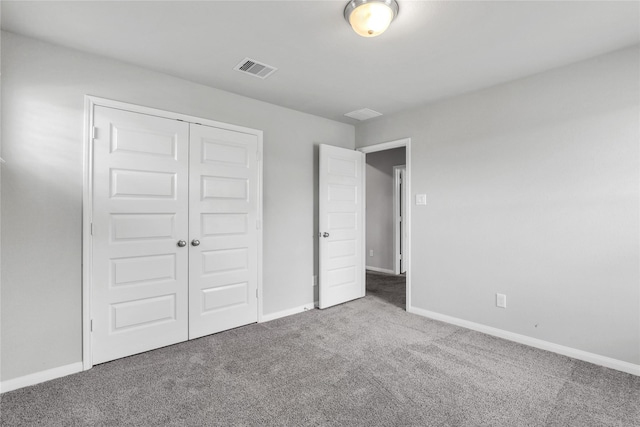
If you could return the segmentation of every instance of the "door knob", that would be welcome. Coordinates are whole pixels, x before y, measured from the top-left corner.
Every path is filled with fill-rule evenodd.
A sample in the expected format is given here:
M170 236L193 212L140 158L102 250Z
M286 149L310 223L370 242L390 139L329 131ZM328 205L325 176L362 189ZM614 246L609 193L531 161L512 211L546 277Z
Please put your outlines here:
M326 238L329 237L329 233L328 232L324 232L322 235L322 237Z
M177 246L180 247L185 247L187 244L188 243L184 240L180 240L177 242Z
M193 239L191 243L192 245L193 246L198 246L200 245L200 241L196 239L194 239L194 241Z

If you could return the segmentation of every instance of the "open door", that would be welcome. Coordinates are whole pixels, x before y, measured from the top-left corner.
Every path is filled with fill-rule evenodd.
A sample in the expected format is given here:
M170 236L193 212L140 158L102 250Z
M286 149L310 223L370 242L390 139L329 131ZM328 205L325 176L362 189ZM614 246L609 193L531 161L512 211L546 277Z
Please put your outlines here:
M365 270L364 255L365 251L364 222L365 204L364 193L364 164L365 154L357 151L321 144L319 152L320 156L319 165L319 308L323 309L365 296Z

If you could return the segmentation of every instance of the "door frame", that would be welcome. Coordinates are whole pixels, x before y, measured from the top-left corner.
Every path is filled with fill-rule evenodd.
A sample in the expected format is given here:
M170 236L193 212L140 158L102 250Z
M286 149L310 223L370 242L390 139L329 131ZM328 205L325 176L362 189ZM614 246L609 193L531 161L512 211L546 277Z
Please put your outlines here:
M394 274L398 275L402 273L402 264L404 255L403 246L406 248L406 241L403 242L402 238L403 234L406 240L406 233L403 233L405 225L404 223L407 210L407 206L406 187L401 184L403 170L406 182L406 165L393 166L394 177L393 198L393 216L394 230L393 234L394 242ZM405 269L406 272L406 264Z
M411 264L411 215L412 211L410 202L411 198L411 138L404 138L400 139L361 147L356 149L366 154L401 147L405 147L405 166L406 196L407 194L406 202L407 208L405 213L406 251L405 265L406 269L406 309L412 307L411 300L411 279L412 275ZM363 232L366 237L366 228ZM365 181L365 193L366 191L366 179Z
M83 370L87 370L93 367L91 343L91 305L92 273L91 268L93 260L91 231L93 214L93 145L94 107L101 106L175 120L232 130L257 136L258 142L258 206L257 219L259 228L257 232L258 246L257 311L257 323L262 322L263 316L263 188L263 131L169 111L89 95L85 95L84 100L83 160L83 196L82 219L82 360Z

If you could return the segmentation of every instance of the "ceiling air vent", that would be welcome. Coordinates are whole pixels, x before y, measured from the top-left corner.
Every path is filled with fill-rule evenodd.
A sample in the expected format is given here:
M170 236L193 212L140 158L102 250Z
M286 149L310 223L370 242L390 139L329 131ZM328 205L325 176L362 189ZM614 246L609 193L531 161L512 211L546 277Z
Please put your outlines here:
M362 121L370 119L376 117L380 116L383 114L378 112L367 108L362 108L364 109L357 110L344 114L345 116L358 120Z
M242 72L259 78L264 79L271 75L271 74L277 70L277 68L273 67L249 58L246 58L233 68L234 70Z

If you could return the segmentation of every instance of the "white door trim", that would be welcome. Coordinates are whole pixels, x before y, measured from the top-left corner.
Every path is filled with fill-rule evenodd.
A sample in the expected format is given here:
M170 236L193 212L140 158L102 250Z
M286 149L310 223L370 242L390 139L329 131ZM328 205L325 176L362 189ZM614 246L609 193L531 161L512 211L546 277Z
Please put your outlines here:
M92 148L94 117L94 106L102 106L171 119L227 129L254 135L258 137L258 210L257 217L260 227L257 234L258 246L258 323L263 322L263 279L263 224L263 131L183 114L93 96L85 94L84 107L83 176L82 270L82 362L83 370L87 370L93 367L91 345L91 291L92 239L91 232L93 197L92 166L93 152Z
M405 219L401 217L401 212L406 213L406 197L401 197L401 192L406 195L405 187L400 185L402 177L402 171L406 171L405 165L393 166L394 179L393 196L393 218L394 230L393 234L394 242L393 246L394 254L394 265L393 274L397 275L401 274L401 264L402 242L401 238L403 230L403 226L402 222Z
M356 149L366 154L401 147L405 147L405 164L406 170L405 175L406 187L405 189L407 197L406 199L407 207L405 214L406 240L406 252L405 256L406 276L406 308L412 307L411 300L411 279L412 275L411 264L411 213L412 211L410 201L412 196L411 189L411 138L400 139L359 148Z

